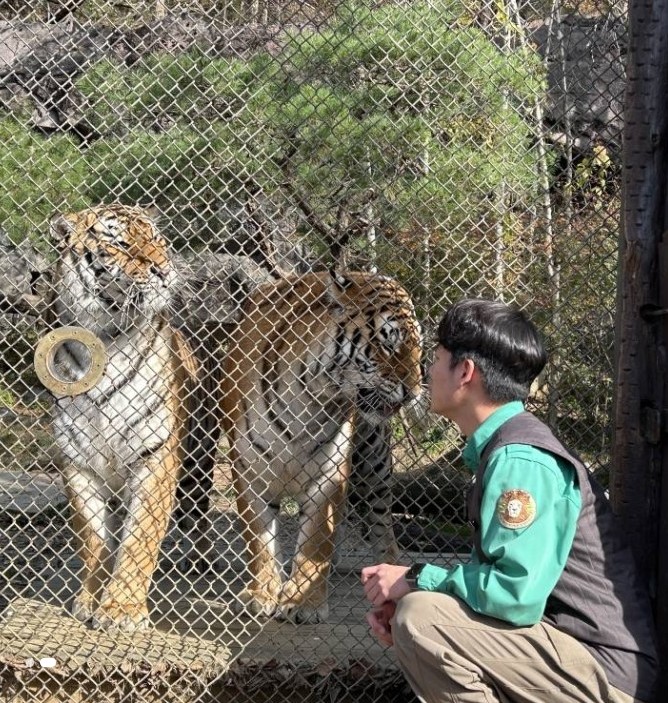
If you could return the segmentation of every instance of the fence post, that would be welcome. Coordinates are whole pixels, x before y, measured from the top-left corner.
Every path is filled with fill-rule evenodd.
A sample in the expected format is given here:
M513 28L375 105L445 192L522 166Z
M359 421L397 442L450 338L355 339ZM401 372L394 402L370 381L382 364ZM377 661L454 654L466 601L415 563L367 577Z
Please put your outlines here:
M668 421L668 376L666 365L668 342L668 315L664 312L660 317L661 351L659 358L663 365L663 393L662 420L663 432L661 440L661 484L658 521L658 548L656 588L656 612L662 665L660 690L664 690L668 683L668 672L665 671L668 660L668 433L665 428ZM661 234L659 249L660 309L664 311L668 310L668 231L664 230Z
M668 307L668 270L660 264L660 253L668 243L663 241L667 221L666 194L668 162L666 118L668 114L668 0L652 2L633 0L629 7L629 35L622 186L623 197L619 252L619 270L616 331L616 390L614 406L613 469L611 499L629 537L643 575L651 584L656 607L660 647L665 656L668 651L668 508L661 509L668 498L668 436L665 431L666 414L666 349L668 318L662 311Z

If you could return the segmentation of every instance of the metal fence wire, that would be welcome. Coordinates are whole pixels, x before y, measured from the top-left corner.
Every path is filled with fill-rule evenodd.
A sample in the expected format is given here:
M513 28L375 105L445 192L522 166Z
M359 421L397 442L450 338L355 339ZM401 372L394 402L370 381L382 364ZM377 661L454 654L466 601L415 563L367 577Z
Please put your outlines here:
M608 477L626 7L611 0L367 0L274 2L269 0L51 0L0 2L0 325L0 689L3 700L93 700L386 701L411 699L391 656L368 635L359 569L383 559L409 563L418 555L446 566L470 554L463 496L471 476L461 461L461 440L454 428L428 412L419 373L430 364L436 326L445 306L464 296L491 296L526 309L544 333L552 357L529 402L605 483Z

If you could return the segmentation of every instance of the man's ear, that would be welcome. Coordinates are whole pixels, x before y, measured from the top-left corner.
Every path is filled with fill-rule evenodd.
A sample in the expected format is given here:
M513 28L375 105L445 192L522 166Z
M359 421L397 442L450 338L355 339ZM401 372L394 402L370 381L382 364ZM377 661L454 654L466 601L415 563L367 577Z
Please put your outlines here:
M474 361L470 359L466 358L461 362L460 380L462 384L467 384L472 381L477 370Z

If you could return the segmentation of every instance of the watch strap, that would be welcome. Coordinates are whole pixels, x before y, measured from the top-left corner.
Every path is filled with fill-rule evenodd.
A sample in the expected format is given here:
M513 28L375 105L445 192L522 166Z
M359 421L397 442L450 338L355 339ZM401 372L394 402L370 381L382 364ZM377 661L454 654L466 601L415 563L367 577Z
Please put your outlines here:
M418 578L421 572L425 565L424 563L414 562L409 568L407 572L405 572L404 577L411 589L412 590L418 590Z

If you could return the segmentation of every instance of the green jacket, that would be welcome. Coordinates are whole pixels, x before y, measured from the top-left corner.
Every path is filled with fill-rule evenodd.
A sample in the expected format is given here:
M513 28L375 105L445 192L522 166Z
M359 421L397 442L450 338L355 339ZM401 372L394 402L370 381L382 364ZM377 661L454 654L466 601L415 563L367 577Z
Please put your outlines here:
M439 591L458 596L476 612L498 618L519 626L531 625L541 620L547 599L560 577L571 549L581 505L581 500L576 473L571 465L547 452L527 445L511 444L500 448L490 457L485 474L481 511L481 526L482 547L491 560L491 564L481 564L473 552L471 560L448 569L428 564L419 575L418 586L421 590ZM524 410L522 402L512 402L501 407L482 423L470 437L464 449L463 458L468 468L475 472L486 444L495 431L506 421ZM516 521L508 507L508 498L519 494L527 505ZM535 471L536 463L544 470Z

